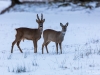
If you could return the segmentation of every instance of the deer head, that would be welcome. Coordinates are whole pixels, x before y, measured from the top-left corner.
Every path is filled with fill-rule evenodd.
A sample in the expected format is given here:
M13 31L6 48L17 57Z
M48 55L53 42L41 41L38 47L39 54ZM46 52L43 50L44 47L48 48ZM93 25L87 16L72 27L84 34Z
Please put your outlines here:
M43 14L41 14L41 20L38 15L37 13L37 17L36 21L38 24L38 28L41 29L43 28L43 24L45 21L45 19L43 19Z
M68 21L64 26L61 22L60 25L62 28L62 32L66 33L65 32L67 31Z

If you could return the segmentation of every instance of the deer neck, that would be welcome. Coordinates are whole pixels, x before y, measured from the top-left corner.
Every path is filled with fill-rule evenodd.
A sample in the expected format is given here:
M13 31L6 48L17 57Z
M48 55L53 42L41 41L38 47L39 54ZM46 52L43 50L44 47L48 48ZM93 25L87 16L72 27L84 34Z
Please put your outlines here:
M43 28L41 27L39 27L38 30L40 33L41 34L42 34Z
M64 37L66 32L62 31L61 30L60 36Z

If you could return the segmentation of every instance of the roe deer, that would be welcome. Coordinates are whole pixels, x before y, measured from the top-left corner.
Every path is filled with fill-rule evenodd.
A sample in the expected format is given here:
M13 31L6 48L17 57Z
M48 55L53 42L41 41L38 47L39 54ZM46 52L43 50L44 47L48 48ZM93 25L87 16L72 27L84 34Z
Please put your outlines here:
M41 14L41 20L38 15L37 13L37 17L36 21L38 24L38 28L37 29L25 28L26 27L17 28L16 31L17 33L15 39L12 44L11 53L13 53L13 47L15 44L16 43L17 43L17 47L18 47L21 53L23 53L23 52L20 47L19 45L21 41L22 40L27 39L28 40L32 40L34 44L34 53L37 53L37 42L41 37L41 36L43 29L43 24L45 20L44 18L43 20L43 14Z
M62 31L56 31L51 29L47 29L43 31L44 44L43 42L42 47L42 55L43 53L43 49L45 45L46 49L46 50L48 54L48 50L47 46L51 41L55 42L56 46L57 53L58 55L58 44L59 44L61 52L62 55L62 45L61 47L62 43L63 39L64 41L64 36L67 29L68 23L65 24L67 25L63 25L61 22L60 25L62 27Z

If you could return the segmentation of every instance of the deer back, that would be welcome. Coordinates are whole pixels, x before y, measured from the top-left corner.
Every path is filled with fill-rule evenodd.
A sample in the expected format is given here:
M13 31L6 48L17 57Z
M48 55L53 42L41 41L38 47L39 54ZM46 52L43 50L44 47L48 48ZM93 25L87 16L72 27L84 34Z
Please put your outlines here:
M46 39L48 41L58 42L62 42L64 37L61 31L57 31L50 29L46 29L48 30L44 30L43 35L44 39Z
M17 33L16 35L19 37L22 37L22 39L32 40L36 39L37 40L41 38L41 31L38 29L25 28L18 28L16 29Z

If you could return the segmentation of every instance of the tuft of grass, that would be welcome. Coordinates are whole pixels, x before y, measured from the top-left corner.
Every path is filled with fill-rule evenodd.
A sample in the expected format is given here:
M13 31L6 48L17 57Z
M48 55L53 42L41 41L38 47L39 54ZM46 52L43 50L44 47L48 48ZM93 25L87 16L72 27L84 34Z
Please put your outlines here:
M67 68L67 66L65 66L66 62L66 59L64 59L61 63L60 68Z
M12 67L14 68L8 67L8 72L13 72L18 73L27 72L27 67L24 65L25 66L19 65L15 66Z
M9 65L8 68L8 72L21 73L26 72L30 72L36 70L36 68L38 65L36 61L36 60L31 59L31 60L24 59L23 61L19 59L19 60L12 61L9 63L12 63L12 65Z

